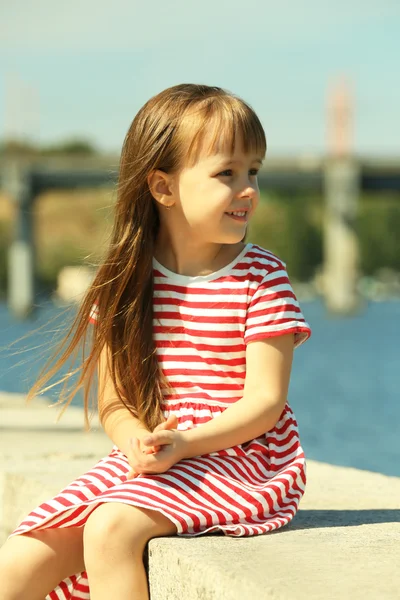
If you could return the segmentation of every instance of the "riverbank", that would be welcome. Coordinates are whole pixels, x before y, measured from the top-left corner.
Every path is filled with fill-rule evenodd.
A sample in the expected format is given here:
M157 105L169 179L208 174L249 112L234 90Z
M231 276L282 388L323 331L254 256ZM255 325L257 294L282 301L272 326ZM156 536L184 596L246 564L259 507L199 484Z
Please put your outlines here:
M397 599L400 586L400 575L396 567L400 559L400 478L349 468L340 467L309 460L306 492L293 522L275 533L249 538L233 538L222 536L207 536L189 539L174 537L152 539L149 544L149 577L152 600L237 600L252 597L288 600L322 600L341 598L355 600ZM54 495L65 485L89 468L111 449L112 444L94 418L91 432L83 431L83 413L79 407L70 407L57 425L55 409L47 408L48 402L42 398L34 400L27 408L23 395L0 393L0 539L1 543L24 516L42 501Z

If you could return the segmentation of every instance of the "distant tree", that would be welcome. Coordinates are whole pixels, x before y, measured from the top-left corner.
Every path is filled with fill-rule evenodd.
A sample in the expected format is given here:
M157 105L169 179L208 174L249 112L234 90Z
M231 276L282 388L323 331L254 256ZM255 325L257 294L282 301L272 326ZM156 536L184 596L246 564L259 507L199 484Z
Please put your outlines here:
M361 269L365 275L374 275L381 267L387 267L400 272L400 244L399 240L400 222L400 194L396 193L386 194L369 194L365 196L360 204L357 228L360 243L361 263Z
M6 139L0 143L0 156L36 156L39 152L38 148L33 144L31 143L13 139Z
M289 274L296 281L310 281L323 260L322 251L323 247L322 232L320 219L313 218L313 214L320 206L321 200L318 196L301 192L283 193L267 193L261 190L261 201L253 218L250 223L248 240L269 250L286 262Z
M0 143L0 156L43 156L66 155L96 155L98 152L94 145L86 140L77 138L59 143L45 146L39 146L27 141L12 139L6 139Z
M67 142L62 143L43 147L39 150L41 155L58 155L63 154L96 155L98 152L94 145L85 140L75 139Z

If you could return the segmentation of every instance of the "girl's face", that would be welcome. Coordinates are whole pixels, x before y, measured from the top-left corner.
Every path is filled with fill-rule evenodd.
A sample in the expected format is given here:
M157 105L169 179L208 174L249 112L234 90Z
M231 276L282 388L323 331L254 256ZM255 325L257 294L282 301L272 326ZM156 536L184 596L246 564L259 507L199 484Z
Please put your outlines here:
M170 179L169 194L156 197L160 204L172 205L172 209L166 211L163 207L159 208L162 229L176 239L186 240L191 245L212 243L231 244L241 242L246 232L247 225L259 202L259 189L257 179L257 173L262 163L262 156L243 154L241 140L237 139L234 155L219 150L218 154L207 157L204 148L208 148L205 141L199 152L199 157L195 165L189 168L184 168ZM243 217L231 217L228 213L234 211L246 212Z
M201 150L197 163L193 167L182 170L179 175L176 192L176 208L187 228L187 232L198 237L203 241L217 243L235 243L242 240L246 232L247 225L259 202L259 190L257 178L257 173L262 163L262 156L246 156L242 151L241 141L239 139L233 156L225 152L220 152L215 155L206 157ZM244 216L232 216L227 213L235 211L244 212Z

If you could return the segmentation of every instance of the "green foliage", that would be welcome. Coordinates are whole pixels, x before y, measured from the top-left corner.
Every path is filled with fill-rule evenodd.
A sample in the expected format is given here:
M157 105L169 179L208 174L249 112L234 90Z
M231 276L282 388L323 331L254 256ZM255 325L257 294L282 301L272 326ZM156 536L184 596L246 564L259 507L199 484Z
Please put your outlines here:
M56 145L52 145L42 148L40 152L41 154L46 156L53 155L69 155L73 154L86 155L93 155L97 154L97 152L93 145L86 141L76 139L78 140L72 140L68 142Z
M6 157L10 156L15 157L30 157L38 155L38 148L31 143L27 141L26 142L18 140L10 139L5 139L0 144L0 157Z
M288 271L293 278L304 282L312 278L316 269L322 262L322 235L321 216L315 220L315 215L321 215L321 198L298 193L287 196L279 196L275 194L262 194L260 204L255 213L249 228L248 240L269 250L286 262Z
M41 156L74 155L97 155L98 152L94 145L86 140L76 138L68 141L46 146L38 146L28 141L9 139L3 140L0 144L0 156L26 157Z
M82 252L73 245L63 242L58 245L53 247L51 253L45 256L42 261L39 262L36 269L36 276L40 287L54 289L57 284L57 279L58 273L64 266L80 266L83 262Z
M372 275L380 268L384 266L400 272L400 196L394 194L363 198L365 199L360 205L358 220L356 225L360 241L360 268L365 275Z

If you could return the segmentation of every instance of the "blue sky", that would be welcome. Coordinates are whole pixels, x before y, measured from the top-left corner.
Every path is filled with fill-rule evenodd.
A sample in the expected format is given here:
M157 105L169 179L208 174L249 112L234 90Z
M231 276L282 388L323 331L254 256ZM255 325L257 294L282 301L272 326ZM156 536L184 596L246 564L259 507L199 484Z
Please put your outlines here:
M43 0L13 0L0 6L0 136L26 137L38 143L53 143L78 136L89 139L102 150L118 153L134 115L149 98L165 88L183 82L203 83L223 87L242 97L256 110L266 131L269 155L301 154L308 155L325 153L327 141L326 110L328 89L341 74L348 79L353 94L355 111L353 147L358 154L373 156L400 156L400 0L302 0L254 0L250 2L207 0L197 3L184 0L141 2L134 0L70 0L66 2Z

